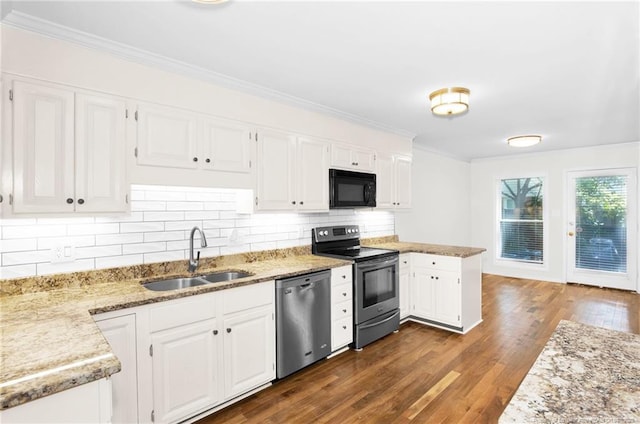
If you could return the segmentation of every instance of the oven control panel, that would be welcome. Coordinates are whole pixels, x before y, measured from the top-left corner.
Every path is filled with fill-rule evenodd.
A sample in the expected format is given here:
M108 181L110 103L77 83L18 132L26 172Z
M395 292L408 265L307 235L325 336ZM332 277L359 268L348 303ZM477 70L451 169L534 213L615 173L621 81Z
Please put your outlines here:
M352 239L359 239L360 235L359 225L349 225L347 226L341 226L319 227L313 229L313 234L315 242L325 242Z

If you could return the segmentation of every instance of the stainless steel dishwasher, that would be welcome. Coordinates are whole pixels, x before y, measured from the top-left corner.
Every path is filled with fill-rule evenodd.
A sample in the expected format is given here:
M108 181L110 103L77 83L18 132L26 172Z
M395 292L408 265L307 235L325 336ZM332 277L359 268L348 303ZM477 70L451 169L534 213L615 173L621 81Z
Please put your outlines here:
M277 377L282 378L295 372L302 368L327 356L331 353L330 300L330 271L323 271L282 280L276 280L276 323Z

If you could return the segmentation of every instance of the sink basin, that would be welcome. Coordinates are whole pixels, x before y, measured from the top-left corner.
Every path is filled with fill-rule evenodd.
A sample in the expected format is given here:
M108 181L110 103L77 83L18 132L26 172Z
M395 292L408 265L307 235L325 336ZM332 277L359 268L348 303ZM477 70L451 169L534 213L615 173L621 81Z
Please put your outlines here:
M173 290L203 285L207 284L209 282L197 277L192 277L190 278L178 278L163 280L147 283L143 285L147 289L155 291L164 291Z
M241 278L247 277L253 275L253 274L242 271L228 271L224 272L213 273L201 276L200 278L212 283L219 282L228 281Z

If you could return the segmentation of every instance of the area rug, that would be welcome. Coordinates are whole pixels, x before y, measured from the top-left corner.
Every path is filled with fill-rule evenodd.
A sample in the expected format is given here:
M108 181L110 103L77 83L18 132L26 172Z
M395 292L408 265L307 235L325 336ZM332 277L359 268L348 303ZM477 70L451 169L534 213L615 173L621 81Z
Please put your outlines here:
M640 335L620 332L562 320L557 327L500 418L499 423L640 423Z

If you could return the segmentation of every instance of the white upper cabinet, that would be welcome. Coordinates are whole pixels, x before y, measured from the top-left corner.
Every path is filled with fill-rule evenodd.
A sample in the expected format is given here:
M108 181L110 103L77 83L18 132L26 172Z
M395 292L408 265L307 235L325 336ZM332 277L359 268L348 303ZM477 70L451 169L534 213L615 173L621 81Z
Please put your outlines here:
M411 176L412 162L410 157L384 154L378 154L376 161L377 189L376 198L377 208L389 208L394 209L411 207Z
M203 120L202 167L208 170L246 173L250 173L250 142L253 134L248 126L242 123L227 120L205 117Z
M297 191L296 202L299 210L319 211L328 209L328 187L329 183L328 168L328 143L315 139L299 137L297 141L297 158L295 166L298 176L295 181L297 185Z
M331 144L331 167L366 172L372 172L375 168L375 152L362 147L335 143Z
M87 212L115 212L127 210L126 198L129 189L127 184L125 154L126 124L126 104L124 100L111 97L82 94L76 94L76 103L75 161L76 167L76 211Z
M137 164L146 165L195 169L198 165L196 138L197 114L172 107L140 103L137 112Z
M126 212L128 190L125 165L126 125L126 103L121 99L97 93L78 92L49 83L18 80L13 82L12 98L13 104L13 213L105 212Z
M287 133L273 130L261 130L258 135L257 158L258 167L257 184L257 196L256 205L259 210L291 210L295 208L294 201L294 175L293 171L295 160L295 137Z
M173 107L142 103L138 105L137 118L137 164L162 168L178 168L190 170L201 170L218 171L249 174L251 170L250 143L254 133L248 124L201 114ZM208 178L199 174L194 174L196 179Z
M68 212L74 212L74 92L51 84L14 81L12 94L13 102L13 169L14 173L13 196L13 213ZM67 203L67 199L71 199L71 203Z
M328 210L328 143L323 141L306 137L296 137L288 133L270 130L265 130L258 133L258 153L257 158L258 166L256 206L260 210L284 210L317 211Z

